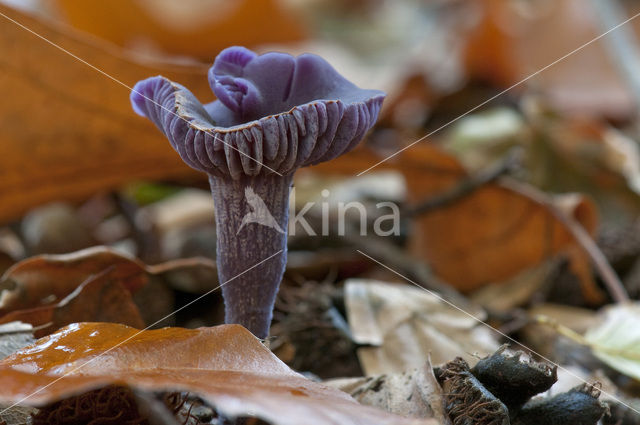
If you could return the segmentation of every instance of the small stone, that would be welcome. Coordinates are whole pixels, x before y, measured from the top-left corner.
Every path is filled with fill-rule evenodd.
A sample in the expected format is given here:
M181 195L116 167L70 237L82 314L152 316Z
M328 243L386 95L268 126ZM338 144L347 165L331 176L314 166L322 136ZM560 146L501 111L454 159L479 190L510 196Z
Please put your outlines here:
M33 210L24 217L21 226L22 234L30 254L39 254L48 253L52 254L72 252L89 247L95 244L90 232L84 225L77 213L70 205L62 203L52 203Z

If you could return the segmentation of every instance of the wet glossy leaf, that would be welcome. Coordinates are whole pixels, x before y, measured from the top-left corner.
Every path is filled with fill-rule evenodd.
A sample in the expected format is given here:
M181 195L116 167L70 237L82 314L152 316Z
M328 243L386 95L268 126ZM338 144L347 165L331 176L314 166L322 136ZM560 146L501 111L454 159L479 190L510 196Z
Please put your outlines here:
M6 403L21 401L30 405L42 405L93 389L116 383L123 384L142 391L188 391L201 397L228 416L252 414L278 425L299 425L301 417L309 425L354 425L411 424L436 425L429 420L407 419L376 409L360 405L344 393L306 379L291 370L245 329L237 325L230 325L192 330L173 328L148 331L140 331L121 325L101 323L84 323L71 325L16 353L0 363L0 400Z

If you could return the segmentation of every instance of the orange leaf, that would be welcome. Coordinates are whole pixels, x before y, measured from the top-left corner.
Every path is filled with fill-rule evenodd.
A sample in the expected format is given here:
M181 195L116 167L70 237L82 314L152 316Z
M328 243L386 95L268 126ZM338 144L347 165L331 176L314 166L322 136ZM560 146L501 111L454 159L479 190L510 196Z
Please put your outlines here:
M132 180L191 176L206 177L188 168L152 124L134 114L129 103L129 90L13 23L3 20L0 42L0 90L5 100L0 107L0 198L0 222L16 218L31 207L53 200L83 200L101 190L112 188ZM0 12L13 19L129 86L148 76L162 74L191 88L204 101L209 101L213 96L207 82L205 66L141 64L106 45L67 30L0 5Z
M140 331L121 325L101 323L82 323L69 326L12 355L0 363L0 400L5 403L20 402L40 406L74 395L111 384L122 384L142 391L187 391L197 394L229 417L251 414L279 425L298 425L302 421L308 425L366 424L370 425L395 424L436 425L435 421L403 418L374 408L360 405L344 393L306 379L291 370L245 329L237 325L227 325L193 330L174 328L146 331Z
M468 291L488 283L503 281L523 270L539 263L545 259L576 246L573 236L544 202L543 196L530 186L499 183L485 185L455 202L441 207L417 218L413 242L414 252L428 261L439 276L461 290ZM410 195L413 201L423 200L445 192L468 176L456 159L431 146L425 145L407 152L403 160L403 171L407 179ZM570 214L592 234L598 221L595 204L581 195L575 195Z
M287 12L279 0L262 0L258 2L252 0L224 1L190 1L158 0L150 1L128 0L111 0L107 3L88 3L71 0L56 0L57 5L61 8L64 16L75 27L126 47L140 41L151 42L162 50L172 54L184 56L194 56L208 61L215 57L218 52L231 45L251 46L300 41L305 38L304 23L300 21L300 17Z

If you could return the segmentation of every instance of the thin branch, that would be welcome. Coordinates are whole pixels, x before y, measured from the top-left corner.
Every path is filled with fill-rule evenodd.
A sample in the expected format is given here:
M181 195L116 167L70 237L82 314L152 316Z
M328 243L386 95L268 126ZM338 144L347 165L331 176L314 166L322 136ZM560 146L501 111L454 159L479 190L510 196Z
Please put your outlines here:
M496 180L502 176L513 172L521 164L522 150L518 147L513 147L506 155L503 159L472 176L466 178L452 188L434 196L432 196L407 209L406 213L409 217L424 214L449 205L469 195L481 187Z
M527 196L531 199L540 204L545 206L551 213L558 220L567 228L579 246L585 251L608 290L612 298L618 303L625 303L631 300L622 282L600 249L583 226L572 216L563 211L543 193L531 187L522 185L516 182L509 182L508 185Z
M622 282L602 252L586 230L579 222L569 215L563 212L554 205L549 202L548 206L553 213L567 228L578 243L591 258L592 262L609 291L613 299L618 303L630 302L630 298Z

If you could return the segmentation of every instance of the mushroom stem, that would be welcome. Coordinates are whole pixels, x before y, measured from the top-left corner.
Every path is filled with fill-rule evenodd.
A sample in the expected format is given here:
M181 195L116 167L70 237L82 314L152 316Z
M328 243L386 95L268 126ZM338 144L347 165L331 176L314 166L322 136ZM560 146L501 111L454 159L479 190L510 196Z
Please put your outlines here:
M288 223L289 195L293 174L285 176L272 175L242 176L236 180L228 177L209 176L215 207L217 235L217 256L218 274L225 303L225 322L241 324L259 338L267 338L276 296L285 269L287 254L287 227Z

